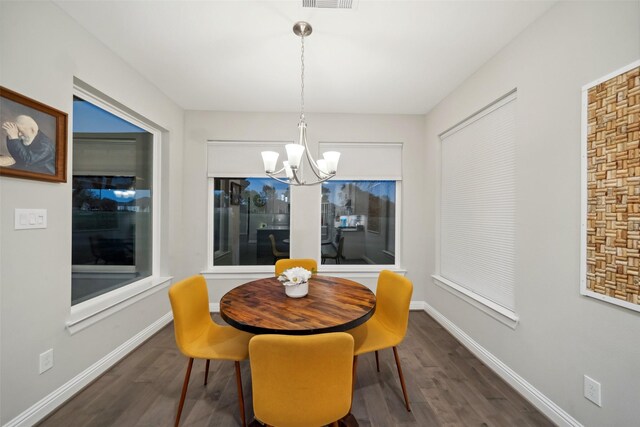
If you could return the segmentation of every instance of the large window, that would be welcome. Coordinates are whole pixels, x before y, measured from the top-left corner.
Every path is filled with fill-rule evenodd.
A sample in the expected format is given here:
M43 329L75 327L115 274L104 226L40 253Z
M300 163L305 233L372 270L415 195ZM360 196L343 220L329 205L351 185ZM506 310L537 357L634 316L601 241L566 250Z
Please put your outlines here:
M290 213L289 186L269 178L213 178L213 265L218 266L241 265L273 265L277 258L289 258L289 235Z
M516 143L515 138L516 96L514 92L491 105L441 136L442 169L440 213L440 260L438 280L508 317L516 319L514 311L516 200L515 161Z
M331 181L322 183L321 226L322 247L321 245L322 263L349 264L395 264L395 239L396 185L395 181Z
M80 97L74 97L73 110L72 244L72 305L78 304L152 275L153 149L154 134Z
M209 141L207 145L207 170L209 181L209 267L224 273L231 271L261 271L261 268L224 268L228 266L272 266L277 259L289 257L291 248L302 253L296 256L312 257L316 238L321 236L320 259L325 265L370 265L362 271L375 269L374 265L399 265L399 246L396 241L400 211L399 205L402 176L402 143L357 143L319 142L318 152L337 151L341 153L338 179L331 179L318 187L294 189L294 201L288 185L265 176L260 151L279 151L281 159L286 157L285 142L269 141ZM293 222L295 233L290 233L290 211L295 213ZM320 212L319 222L315 216L319 208ZM309 212L315 210L312 221ZM305 203L298 207L295 203Z

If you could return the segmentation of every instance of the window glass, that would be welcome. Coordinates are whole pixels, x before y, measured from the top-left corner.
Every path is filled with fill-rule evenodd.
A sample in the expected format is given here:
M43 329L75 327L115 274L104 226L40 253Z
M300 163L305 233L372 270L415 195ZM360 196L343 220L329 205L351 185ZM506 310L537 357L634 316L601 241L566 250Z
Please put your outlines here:
M218 266L241 265L273 265L276 259L289 257L289 235L290 213L289 186L269 178L214 178L213 205L214 224L213 231L213 265Z
M331 180L322 184L321 223L321 244L322 262L326 264L395 264L396 181L337 181Z
M152 189L153 167L153 134L87 101L74 96L73 118L72 241L72 306L151 275L152 269Z

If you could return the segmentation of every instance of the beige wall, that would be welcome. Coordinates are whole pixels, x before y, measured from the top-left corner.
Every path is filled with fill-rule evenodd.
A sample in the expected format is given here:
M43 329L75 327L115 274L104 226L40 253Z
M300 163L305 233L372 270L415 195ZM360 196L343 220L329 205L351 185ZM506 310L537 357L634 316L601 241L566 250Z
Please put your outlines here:
M5 424L60 387L171 310L164 289L144 299L74 335L70 335L64 326L70 315L71 287L71 194L70 179L61 184L2 177L0 181L0 413L0 424ZM51 2L6 2L0 3L0 73L2 85L69 114L71 123L73 80L75 76L167 130L163 144L163 249L161 270L164 275L180 275L181 252L179 227L181 212L181 186L183 115L181 110L134 70L96 40ZM45 208L48 214L47 229L14 231L14 208ZM54 368L38 375L39 353L54 348ZM69 138L68 177L71 170L72 149Z
M514 88L518 89L517 122L517 254L515 301L520 324L512 330L427 280L425 288L425 300L467 334L581 423L588 426L623 426L638 425L637 404L640 393L640 344L640 313L579 295L581 176L580 165L581 87L590 82L640 58L640 1L627 2L560 2L525 31L428 114L426 125L427 161L426 194L430 204L426 213L429 248L426 260L428 273L436 272L436 223L433 219L438 209L439 134ZM601 382L603 406L599 408L583 397L583 377L584 373Z
M424 170L422 163L424 156L424 116L397 116L323 114L306 114L310 149L315 154L318 142L403 142L403 165L401 233L401 267L407 270L407 276L416 282L413 301L423 300L422 284L427 272L424 268L425 251L424 238L424 209L426 200L423 192ZM297 136L298 114L234 113L223 113L196 111L187 111L185 119L185 186L184 202L189 208L184 215L185 223L207 225L206 140L267 141L293 141ZM320 242L319 227L314 227L309 224L320 224L320 186L292 188L292 199L296 200L291 216L291 256L313 257L320 260ZM199 272L207 268L207 236L202 227L185 227L185 237L192 250L187 267L188 271ZM230 276L208 274L211 302L217 303L222 295L236 285L246 280L246 276L240 275ZM375 290L375 274L370 274L366 277L349 274ZM323 268L331 269L330 264Z
M430 112L426 117L322 114L307 114L312 150L319 141L374 142L404 142L404 180L402 186L400 263L415 284L414 301L425 301L572 416L585 425L633 425L637 419L635 408L640 391L640 347L636 344L640 326L638 313L579 295L580 189L580 86L640 57L640 2L560 2ZM179 278L207 270L207 207L206 140L294 140L298 114L184 112L50 2L0 2L0 84L70 113L74 75L169 131L163 145L162 238L162 273ZM70 306L71 186L1 177L0 186L0 424L7 423L169 311L165 292L153 295L72 336L64 329ZM433 284L430 275L436 272L436 224L439 171L439 143L438 134L512 89L518 88L517 204L518 208L516 310L521 320L515 331L507 327ZM293 196L302 201L292 217L292 255L319 256L319 236L309 235L308 223L319 223L319 210L314 208L320 188L295 189ZM49 225L45 230L13 231L14 208L47 208ZM208 275L212 303L218 302L223 293L247 278L242 275ZM603 408L599 408L582 398L582 376L587 373L603 385ZM38 376L38 354L54 347L55 368ZM375 275L358 278L373 288ZM25 15L30 17L29 25L23 25Z

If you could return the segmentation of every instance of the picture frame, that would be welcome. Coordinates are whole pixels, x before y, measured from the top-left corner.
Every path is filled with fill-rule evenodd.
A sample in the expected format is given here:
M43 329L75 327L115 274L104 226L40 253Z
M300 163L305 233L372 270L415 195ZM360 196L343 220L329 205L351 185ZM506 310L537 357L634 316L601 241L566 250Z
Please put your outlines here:
M581 240L580 293L585 296L640 312L640 260L637 255L640 244L640 182L636 176L636 166L640 161L637 148L640 143L640 124L637 118L640 113L640 59L598 79L582 87L581 163Z
M230 186L230 201L231 205L239 205L241 200L241 188L240 184L231 181Z
M66 181L67 130L68 122L68 114L4 87L0 86L0 176L61 183Z

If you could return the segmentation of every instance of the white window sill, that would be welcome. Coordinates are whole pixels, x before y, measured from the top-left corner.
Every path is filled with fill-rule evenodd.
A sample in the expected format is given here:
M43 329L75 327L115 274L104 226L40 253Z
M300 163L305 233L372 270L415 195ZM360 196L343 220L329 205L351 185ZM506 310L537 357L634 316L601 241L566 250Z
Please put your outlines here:
M112 315L136 302L165 288L171 283L172 277L149 277L78 304L71 307L70 316L66 324L68 331L72 335L90 326L99 321Z
M351 265L329 264L318 264L318 274L323 275L331 275L339 277L360 278L377 278L381 270L390 270L402 275L406 275L406 270L395 265ZM222 266L216 267L200 272L208 279L256 279L273 276L274 274L274 266Z
M513 329L515 329L520 319L515 312L499 305L461 286L453 282L438 275L432 275L435 284L480 310L497 320Z

